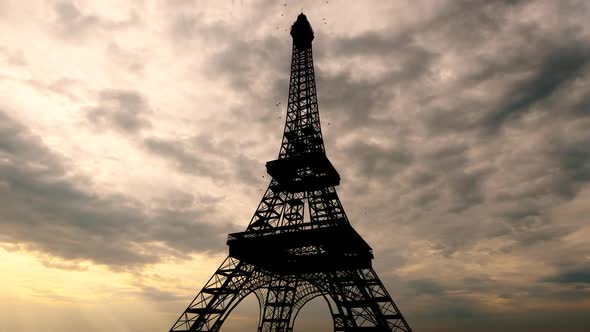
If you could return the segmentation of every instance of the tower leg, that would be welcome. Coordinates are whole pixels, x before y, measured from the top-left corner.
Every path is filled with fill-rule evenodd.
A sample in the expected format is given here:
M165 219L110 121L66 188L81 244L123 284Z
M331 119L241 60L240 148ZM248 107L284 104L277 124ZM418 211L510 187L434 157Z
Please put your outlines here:
M289 330L293 307L296 300L297 288L299 281L292 279L284 279L277 276L273 276L269 286L265 288L266 292L266 300L264 304L264 308L261 308L262 312L262 318L258 328L258 332L285 332Z
M255 273L255 267L228 256L221 265L173 326L170 330L175 332L190 331L218 331L232 308L243 298L258 287L256 281L264 282Z
M334 317L335 331L375 331L408 332L412 331L399 310L372 268L358 270L338 271L331 274L330 279L332 294L339 311Z

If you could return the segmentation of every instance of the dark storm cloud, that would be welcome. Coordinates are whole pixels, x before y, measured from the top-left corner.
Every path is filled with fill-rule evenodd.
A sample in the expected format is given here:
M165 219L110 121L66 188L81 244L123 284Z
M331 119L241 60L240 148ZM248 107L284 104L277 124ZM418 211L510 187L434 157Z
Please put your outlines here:
M574 31L563 31L571 38L557 40L553 40L534 31L535 26L525 28L526 36L519 35L519 28L515 28L513 42L508 46L497 46L502 56L498 57L496 53L475 58L467 57L471 66L469 73L456 82L445 92L454 95L454 101L437 107L435 112L425 113L425 119L434 133L465 132L475 131L487 139L489 135L496 135L500 129L510 126L519 125L526 116L536 116L543 113L548 113L556 119L563 118L574 119L585 114L587 102L587 95L572 105L565 99L560 100L559 94L570 92L574 89L584 89L574 83L587 79L590 68L588 64L590 57L590 44ZM484 100L465 94L475 87L502 92L497 98Z
M419 280L413 280L408 282L408 285L413 289L419 294L440 295L445 294L445 288L439 285L431 280L425 279Z
M319 57L316 61L316 76L319 95L318 99L323 113L327 114L339 124L341 129L353 131L359 128L366 127L388 129L396 125L395 120L379 118L379 115L386 114L392 110L391 103L400 97L400 89L407 85L411 86L421 83L431 75L432 66L439 55L410 41L403 41L408 45L400 48L394 48L398 41L388 36L385 31L378 35L370 34L337 39L329 43L332 50L326 53L325 57ZM356 74L359 68L352 66L346 66L337 71L325 70L322 64L334 61L342 61L346 64L349 59L356 59L370 68L375 65L382 68L382 72L376 77L369 76L363 77ZM344 52L336 51L341 47L345 47L350 51Z
M464 172L456 173L448 177L451 191L454 197L458 197L459 198L456 203L451 206L449 211L456 213L468 208L473 207L484 202L484 193L482 187L482 182L486 179L488 174L492 171L488 169L482 169L470 173Z
M386 103L391 97L389 93L380 89L380 81L362 81L356 80L351 77L351 70L335 73L325 73L319 66L316 70L316 78L319 94L318 101L323 112L331 116L340 122L347 122L345 128L357 128L362 125L368 127L376 122L371 117L372 111L376 109L385 107Z
M357 169L357 176L365 177L375 177L383 180L394 175L398 172L412 163L413 159L412 152L400 146L384 147L378 144L373 144L358 140L346 146L342 152L350 156L354 156L353 162L349 165Z
M236 39L227 44L219 51L214 54L210 59L208 74L213 78L227 80L231 88L237 92L250 98L263 95L266 93L275 93L275 91L268 91L268 86L272 86L276 79L285 76L279 74L288 70L288 63L289 52L284 52L281 54L277 54L276 49L288 49L288 43L273 36L269 36L262 40L254 41L239 39L240 36L235 36ZM265 65L264 70L261 70L261 64Z
M586 183L590 182L590 149L587 148L590 141L590 131L588 131L586 125L590 124L590 116L587 115L585 123L581 122L576 131L574 128L567 132L567 137L558 137L549 144L548 158L551 162L551 166L555 167L559 170L553 180L553 189L562 196L570 199L576 196L578 192Z
M574 284L578 283L583 284L590 284L590 266L587 266L573 270L564 271L557 275L543 279L545 280L543 281L550 282L568 284Z
M188 174L211 178L217 181L226 181L231 177L236 178L242 183L254 184L259 183L256 169L260 169L260 165L240 151L238 147L239 141L225 140L214 142L213 137L209 132L193 136L186 139L156 137L141 134L144 130L152 127L149 117L153 114L146 97L136 91L128 90L101 90L95 106L83 110L89 126L98 130L115 130L121 133L129 135L134 143L151 154L167 161L178 170Z
M530 77L521 82L517 82L512 85L510 94L494 109L485 116L482 124L487 128L495 130L511 119L520 116L525 113L531 111L534 105L550 97L557 91L568 87L568 83L578 79L580 74L586 69L590 59L590 44L571 40L569 45L562 46L558 45L548 51L547 55L538 64L533 57L530 65L518 69L534 71ZM552 112L563 112L568 110L557 109Z
M197 199L190 205L172 207L148 208L127 197L119 195L100 196L84 189L86 180L69 176L68 162L45 147L41 139L3 113L0 113L0 195L1 199L0 218L0 242L20 244L23 248L67 260L87 260L117 268L126 268L156 262L167 256L184 257L191 253L221 249L225 229L210 224L215 218L216 201L207 198ZM49 261L49 265L56 266L60 264Z
M374 31L369 31L359 35L334 39L324 36L327 42L331 44L330 51L330 56L342 56L346 57L362 55L369 56L381 56L385 54L394 54L399 53L401 49L406 49L414 43L412 34L404 33L395 35Z
M406 317L411 323L414 328L436 331L457 330L468 330L475 326L480 331L512 330L517 326L522 325L521 330L530 331L546 328L554 329L566 325L572 330L581 331L588 320L584 315L585 311L584 302L588 296L588 292L582 288L577 289L560 287L548 287L548 284L538 284L516 287L503 282L485 277L465 277L458 284L450 285L445 283L442 278L435 281L428 279L410 280L403 289L404 295L421 300L428 304L427 309L415 314L402 309ZM568 306L563 308L557 307L539 307L532 310L524 304L532 300L535 304L546 303L554 303L561 300L567 301ZM502 311L501 315L497 314L497 306L491 301L478 301L476 297L491 292L494 296L495 300L501 303L501 307L511 309ZM459 294L471 294L475 297L464 297ZM552 314L550 319L546 318L546 314Z
M97 105L86 110L86 118L91 126L102 129L107 128L112 128L124 133L134 133L142 129L151 127L151 122L146 118L150 115L151 110L145 97L136 91L124 90L104 90L100 92Z
M212 161L204 157L205 153L200 153L199 149L190 141L170 140L159 138L149 137L144 140L144 147L150 152L174 163L175 167L184 172L210 177L221 177L223 174L219 168L215 167ZM208 138L202 138L204 141Z
M173 165L178 170L188 174L201 176L212 179L217 182L226 182L254 185L261 184L258 178L259 170L263 169L261 163L250 158L240 151L238 146L233 142L213 142L212 139L205 135L198 135L185 140L175 139L167 139L151 137L145 138L142 143L144 148L154 155L162 158Z

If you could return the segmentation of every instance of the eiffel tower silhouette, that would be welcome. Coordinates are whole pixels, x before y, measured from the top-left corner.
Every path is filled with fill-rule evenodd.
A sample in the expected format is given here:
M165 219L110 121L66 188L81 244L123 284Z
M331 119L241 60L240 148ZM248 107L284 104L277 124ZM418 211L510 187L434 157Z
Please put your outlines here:
M278 159L266 163L267 172L272 179L246 231L228 235L229 255L169 331L218 331L233 309L248 295L253 293L258 297L260 309L258 332L291 332L299 311L308 301L321 296L326 300L333 319L334 331L412 331L371 266L372 249L351 226L335 190L341 177L326 156L320 125L311 44L315 35L306 17L302 12L291 27L293 43L287 118ZM305 211L309 213L308 218L304 218Z

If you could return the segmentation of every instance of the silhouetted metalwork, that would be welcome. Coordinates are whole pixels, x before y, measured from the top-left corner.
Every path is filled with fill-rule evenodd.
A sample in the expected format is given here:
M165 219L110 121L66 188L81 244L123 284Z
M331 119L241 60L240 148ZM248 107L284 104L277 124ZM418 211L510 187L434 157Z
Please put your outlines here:
M334 322L334 331L412 331L370 264L373 257L371 248L351 226L335 190L340 180L339 174L326 157L319 117L311 45L314 33L304 14L300 14L291 29L293 46L287 118L278 160L266 162L267 171L272 179L246 231L230 234L228 238L229 256L173 326L170 331L218 331L232 310L248 295L254 293L258 298L261 310L258 332L291 332L299 310L311 299L321 296L327 301ZM304 218L305 206L309 212L309 218Z

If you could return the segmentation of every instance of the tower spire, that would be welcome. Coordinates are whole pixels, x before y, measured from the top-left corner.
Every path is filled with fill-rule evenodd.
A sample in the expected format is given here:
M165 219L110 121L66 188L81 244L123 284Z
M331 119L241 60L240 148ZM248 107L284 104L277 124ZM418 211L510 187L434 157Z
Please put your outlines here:
M313 60L312 43L314 36L313 30L305 15L301 13L293 24L290 32L293 42L291 68L288 103L285 127L278 159L267 163L267 171L282 189L291 192L310 190L328 185L334 186L339 184L340 176L326 156L319 115Z
M293 24L290 33L293 39L294 45L301 51L311 47L311 43L314 38L313 28L312 30L311 25L307 19L306 15L301 13Z
M306 147L310 151L319 151L324 152L324 146L321 131L318 108L313 61L312 44L314 34L310 24L305 15L301 13L290 29L293 42L291 68L288 103L285 130L279 157L282 158L304 152Z
M320 123L312 55L313 30L305 15L301 12L291 29L293 44L286 123L278 158L265 164L272 179L246 230L228 235L229 255L170 330L178 332L199 331L218 331L233 308L248 294L256 293L261 310L258 332L291 332L299 310L311 299L320 296L325 299L332 315L335 331L396 331L411 332L410 328L372 267L373 251L350 224L335 189L340 182L340 176L326 156ZM304 213L309 213L309 218L304 218Z

